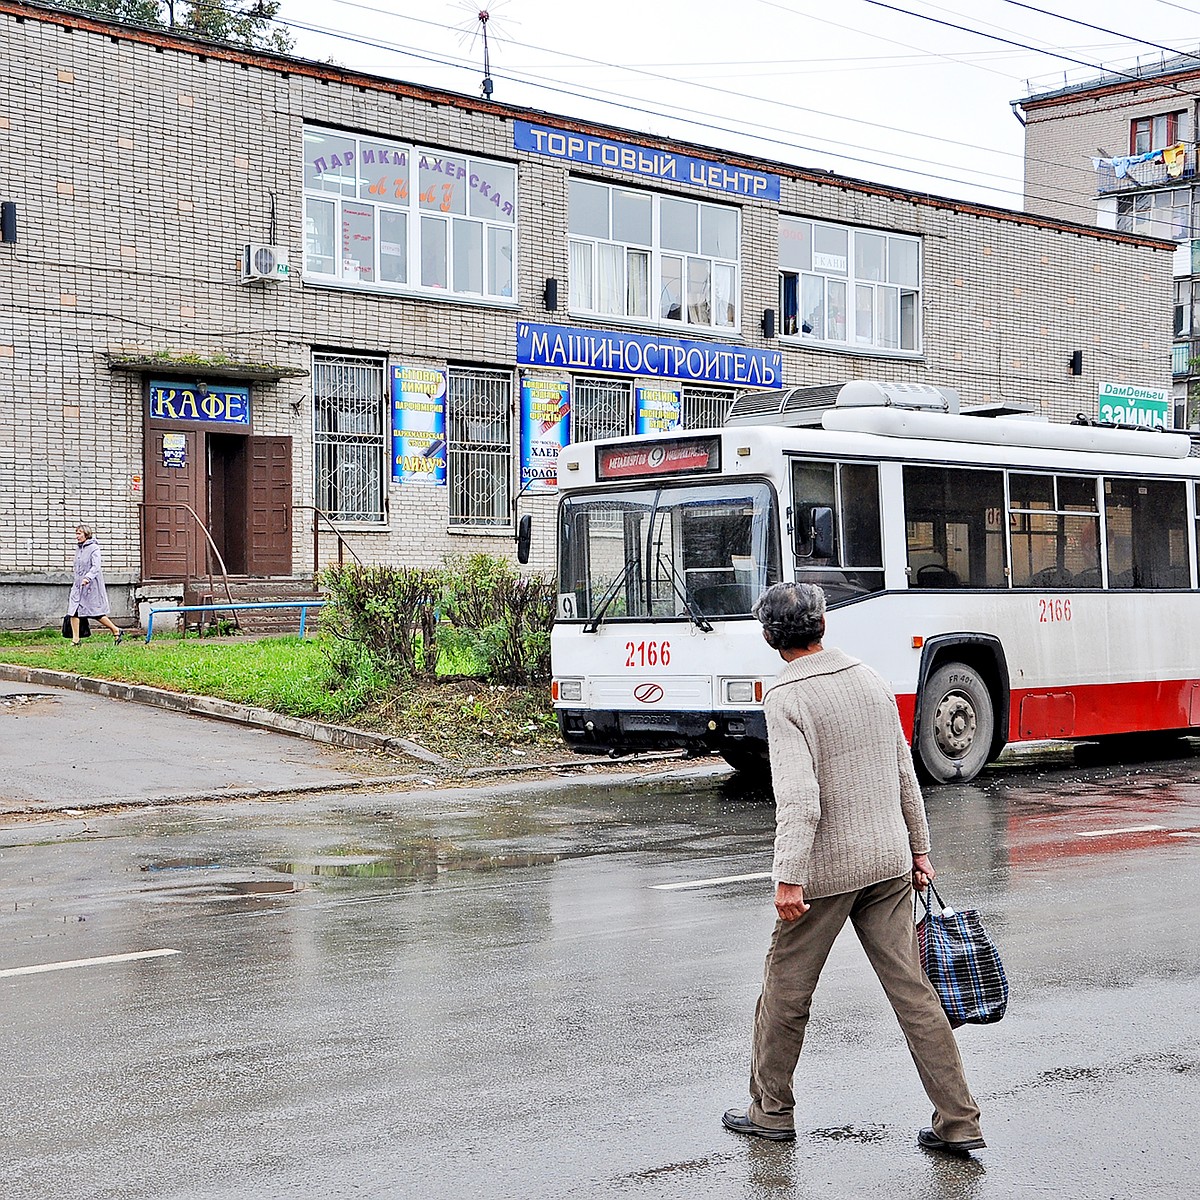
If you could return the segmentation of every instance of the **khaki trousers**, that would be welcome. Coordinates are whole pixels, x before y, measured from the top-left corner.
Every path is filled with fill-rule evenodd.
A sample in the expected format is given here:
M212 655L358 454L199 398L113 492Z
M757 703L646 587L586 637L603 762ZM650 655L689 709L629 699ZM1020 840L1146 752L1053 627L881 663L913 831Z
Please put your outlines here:
M904 876L852 892L810 900L811 909L795 922L777 922L766 961L763 990L755 1012L750 1091L753 1100L749 1114L755 1123L774 1128L794 1128L793 1076L802 1048L813 992L835 939L848 917L893 1007L926 1093L934 1105L932 1128L939 1137L952 1141L980 1138L979 1110L969 1091L955 1038L934 990L920 966L915 927L911 878Z

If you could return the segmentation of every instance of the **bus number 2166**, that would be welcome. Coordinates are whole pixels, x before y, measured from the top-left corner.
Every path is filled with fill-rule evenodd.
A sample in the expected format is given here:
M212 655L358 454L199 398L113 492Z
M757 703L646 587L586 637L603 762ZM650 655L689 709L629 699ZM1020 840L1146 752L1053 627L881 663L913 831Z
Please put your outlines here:
M1039 600L1040 610L1040 616L1039 623L1048 623L1067 622L1071 621L1071 603L1070 599L1055 598L1057 599L1043 599Z
M635 643L631 641L624 644L627 652L626 668L642 667L669 666L671 654L669 642L644 641Z

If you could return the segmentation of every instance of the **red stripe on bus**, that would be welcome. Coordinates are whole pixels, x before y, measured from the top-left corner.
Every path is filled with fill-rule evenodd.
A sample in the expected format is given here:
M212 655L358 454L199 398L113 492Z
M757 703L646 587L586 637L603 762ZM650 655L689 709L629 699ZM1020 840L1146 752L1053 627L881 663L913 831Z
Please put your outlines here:
M1200 726L1200 679L1065 686L1015 690L1010 695L1009 742L1055 738L1084 738L1134 732L1186 729ZM906 737L912 739L916 701L915 695L898 695L897 704Z

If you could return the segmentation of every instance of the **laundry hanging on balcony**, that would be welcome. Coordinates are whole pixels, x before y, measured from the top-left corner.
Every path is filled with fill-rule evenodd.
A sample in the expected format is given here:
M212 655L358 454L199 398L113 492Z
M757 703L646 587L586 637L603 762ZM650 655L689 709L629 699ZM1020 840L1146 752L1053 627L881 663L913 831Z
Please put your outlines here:
M1185 143L1177 143L1162 150L1163 161L1169 176L1176 179L1181 178L1185 167L1187 147Z
M1136 155L1107 158L1093 158L1094 168L1098 170L1106 166L1112 169L1117 179L1126 178L1131 167L1150 161L1163 161L1165 151L1160 149Z

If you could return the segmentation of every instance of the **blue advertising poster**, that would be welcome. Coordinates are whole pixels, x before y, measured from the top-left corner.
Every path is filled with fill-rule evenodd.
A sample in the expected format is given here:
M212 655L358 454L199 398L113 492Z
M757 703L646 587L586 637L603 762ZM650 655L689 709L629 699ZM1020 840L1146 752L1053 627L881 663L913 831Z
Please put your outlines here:
M557 488L557 461L560 450L569 443L570 413L570 389L567 380L524 377L521 388L521 488L533 491Z
M395 482L426 482L441 486L446 484L446 371L427 367L395 365L391 373L392 420L392 477Z
M216 424L250 426L250 396L248 387L151 381L149 417L159 420L197 421Z
M668 181L751 198L778 201L780 197L780 176L712 160L517 120L513 124L514 149L528 151L569 162L600 166L652 179Z
M636 418L635 431L638 435L668 431L680 427L682 416L682 388L657 385L640 385L636 386Z
M517 361L519 365L675 379L750 388L769 388L782 386L782 356L779 350L758 350L741 345L687 340L667 335L651 336L605 330L527 323L517 322Z

